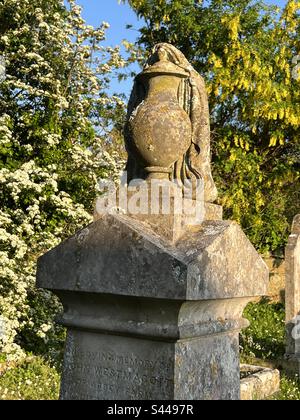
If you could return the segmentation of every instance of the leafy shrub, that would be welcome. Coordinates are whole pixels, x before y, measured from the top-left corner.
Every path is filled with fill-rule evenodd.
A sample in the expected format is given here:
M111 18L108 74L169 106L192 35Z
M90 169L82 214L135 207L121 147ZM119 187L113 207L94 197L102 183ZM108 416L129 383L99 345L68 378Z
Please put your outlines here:
M36 260L39 256L92 220L91 212L96 195L98 179L118 172L119 167L112 155L105 152L103 144L108 138L111 125L111 114L122 115L123 103L119 98L108 96L106 89L109 84L108 73L124 65L117 48L104 47L105 31L109 26L105 21L97 28L86 25L81 15L81 9L74 0L5 0L0 3L0 56L4 61L6 75L0 82L0 318L0 351L8 354L11 359L24 358L24 350L34 350L38 353L54 345L55 337L61 342L61 330L53 324L54 316L60 309L59 302L50 293L35 289Z
M285 351L285 317L284 306L280 303L270 303L265 298L261 302L248 304L244 312L244 317L248 319L251 325L241 333L240 342L242 356L247 356L268 359L274 359L283 355Z
M294 378L290 378L286 376L282 376L280 386L280 392L279 392L270 399L273 400L300 400L300 384L299 377L295 376Z
M0 400L57 400L59 396L59 386L60 376L56 369L47 363L40 357L34 357L26 360L16 367L8 369L0 378Z

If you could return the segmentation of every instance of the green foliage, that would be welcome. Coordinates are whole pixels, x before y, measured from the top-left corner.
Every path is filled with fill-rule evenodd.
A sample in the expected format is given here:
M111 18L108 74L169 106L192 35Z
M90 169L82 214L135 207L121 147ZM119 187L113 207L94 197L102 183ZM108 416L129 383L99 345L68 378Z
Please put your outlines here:
M280 391L270 398L270 400L300 400L300 384L299 377L291 378L284 375L281 378L280 387Z
M15 367L11 367L0 376L0 400L57 400L59 396L60 375L55 368L50 366L41 357L34 357L26 360Z
M47 326L43 332L43 326L37 335L35 328L32 328L32 324L24 323L24 327L20 331L16 338L16 342L20 344L27 354L42 355L48 362L57 366L61 365L63 358L63 352L66 335L65 328L56 322L57 313L62 312L62 307L57 297L48 291L36 289L29 289L27 296L27 304L30 309L30 313L31 317L34 321L34 325ZM48 327L50 323L51 328Z
M261 302L248 304L244 312L244 317L248 319L250 323L249 327L241 332L240 339L240 345L242 357L247 357L247 356L265 359L275 359L283 356L285 349L285 314L283 305L279 303L270 303L266 300L262 300Z
M300 79L296 80L293 59L299 52L300 3L289 0L283 10L265 5L262 1L211 0L207 2L187 0L130 0L129 3L137 14L145 20L145 24L140 30L139 47L149 52L154 44L160 42L170 42L179 48L198 71L205 77L209 96L211 115L213 162L214 175L220 194L220 202L224 207L226 217L235 219L240 223L256 247L262 252L280 250L284 246L292 218L300 209L300 190L299 171L300 141L299 137L300 117Z
M3 374L0 373L0 400L57 400L59 396L60 374L58 370L51 366L40 357L33 357L19 363L17 366L12 366ZM300 383L298 377L290 378L282 375L280 387L280 392L269 399L273 400L300 400ZM0 354L0 362L5 361L5 356Z
M65 1L59 0L2 0L0 4L0 56L4 57L6 74L0 81L0 239L0 350L16 358L23 356L22 349L41 353L47 348L57 353L63 336L63 330L54 324L54 317L61 309L58 300L49 293L35 289L36 260L39 256L92 220L91 215L97 191L98 179L117 173L119 168L113 157L106 153L103 146L111 129L112 115L116 124L124 113L124 105L121 99L107 94L109 83L108 74L125 64L119 53L119 48L104 47L105 31L110 25L103 21L97 29L87 25L81 15L81 9L74 0Z

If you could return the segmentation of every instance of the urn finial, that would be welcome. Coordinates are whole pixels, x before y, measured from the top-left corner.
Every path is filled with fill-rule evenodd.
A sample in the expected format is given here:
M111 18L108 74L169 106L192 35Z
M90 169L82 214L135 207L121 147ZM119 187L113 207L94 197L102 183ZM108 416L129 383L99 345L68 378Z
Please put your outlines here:
M210 153L210 136L209 113L207 96L203 79L193 68L181 52L170 44L162 43L155 46L153 52L143 70L136 78L128 107L128 116L125 128L125 141L128 154L127 170L129 181L136 178L144 179L155 178L175 180L182 184L187 180L204 180L205 201L214 202L217 197L217 191L211 174Z

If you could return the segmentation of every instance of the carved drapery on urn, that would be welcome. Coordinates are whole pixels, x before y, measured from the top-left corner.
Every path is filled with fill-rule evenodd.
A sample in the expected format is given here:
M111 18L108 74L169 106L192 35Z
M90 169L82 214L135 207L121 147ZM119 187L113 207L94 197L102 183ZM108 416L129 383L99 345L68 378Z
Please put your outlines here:
M126 169L128 174L128 181L138 178L145 179L154 178L168 178L182 184L188 180L192 182L200 179L204 180L205 201L214 202L218 196L211 172L209 109L204 80L192 67L181 52L170 44L162 43L156 45L150 58L143 71L136 77L128 107L128 114L125 129L125 141L128 154L128 160Z

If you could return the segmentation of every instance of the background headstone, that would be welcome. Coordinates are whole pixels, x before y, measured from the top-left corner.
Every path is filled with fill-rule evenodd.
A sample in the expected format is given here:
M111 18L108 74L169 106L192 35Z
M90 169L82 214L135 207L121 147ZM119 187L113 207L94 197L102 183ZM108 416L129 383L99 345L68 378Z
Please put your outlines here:
M285 293L286 313L286 358L291 361L291 364L295 365L298 372L300 373L300 215L296 215L294 219L292 227L292 232L289 237L285 252L286 266L286 289Z

